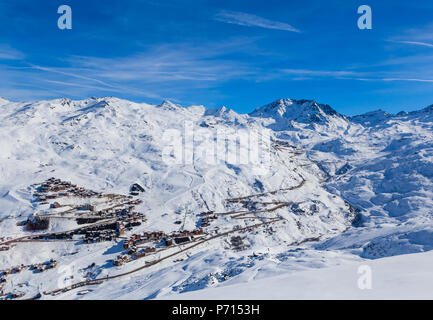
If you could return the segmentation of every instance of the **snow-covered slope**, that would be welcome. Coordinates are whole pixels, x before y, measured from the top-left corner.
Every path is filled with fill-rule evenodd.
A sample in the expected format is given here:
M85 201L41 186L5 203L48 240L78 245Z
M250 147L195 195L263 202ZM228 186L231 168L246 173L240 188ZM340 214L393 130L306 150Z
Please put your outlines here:
M350 300L355 299L359 300L382 299L432 299L431 289L433 285L433 274L431 270L431 264L433 260L433 252L414 255L405 255L379 260L365 264L352 262L342 266L298 272L293 274L273 276L248 283L238 283L231 281L220 287L191 292L179 295L168 295L164 299L184 299L188 300L207 299L218 299L222 297L228 300L238 300L239 298L251 300L264 299L274 300L285 299L335 299ZM370 268L372 277L371 287L358 288L358 283L360 276L359 271L363 272L365 267Z
M63 99L28 103L0 102L0 238L16 239L30 234L19 222L46 211L32 196L32 186L53 176L99 192L127 195L133 182L139 184L146 190L136 197L144 202L137 208L148 217L145 223L125 233L127 238L137 233L159 231L167 233L204 228L204 242L189 249L185 244L118 267L109 261L124 252L121 238L97 244L85 244L81 242L14 242L7 251L0 252L0 270L22 264L27 265L53 259L59 262L59 271L66 267L77 282L87 278L85 270L91 266L94 279L121 274L129 270L140 269L132 274L99 284L84 296L77 295L77 290L65 292L59 298L152 298L214 286L231 278L247 281L278 273L328 266L353 261L429 250L432 246L433 178L433 111L431 107L415 112L394 115L378 112L350 118L340 114L329 106L306 100L278 100L245 116L225 107L213 110L200 106L183 107L166 101L159 105L132 102L111 97L76 100ZM4 292L21 291L28 296L62 287L58 282L66 277L62 272L51 270L40 276L27 271L8 277ZM52 231L66 230L74 226L74 222L59 219L51 225ZM203 226L202 212L210 212L218 218ZM156 259L161 261L142 270L141 266ZM254 157L258 147L260 156Z

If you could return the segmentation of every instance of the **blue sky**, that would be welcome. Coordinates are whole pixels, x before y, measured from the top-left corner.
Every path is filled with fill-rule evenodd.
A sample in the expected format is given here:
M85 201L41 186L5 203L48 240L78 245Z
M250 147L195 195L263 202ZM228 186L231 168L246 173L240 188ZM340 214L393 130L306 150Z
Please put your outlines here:
M368 0L362 1L340 0L291 0L243 1L131 0L123 1L69 0L55 1L1 0L0 5L0 96L16 101L66 97L77 99L93 96L115 96L141 102L158 103L165 99L184 105L202 104L208 107L228 106L239 112L250 112L255 108L279 98L310 99L329 104L338 111L350 115L362 113L380 108L390 112L419 109L433 103L433 2L429 0L406 1L394 0ZM373 15L373 30L359 30L357 8L363 4L371 5ZM58 8L62 3L72 7L72 30L57 29Z

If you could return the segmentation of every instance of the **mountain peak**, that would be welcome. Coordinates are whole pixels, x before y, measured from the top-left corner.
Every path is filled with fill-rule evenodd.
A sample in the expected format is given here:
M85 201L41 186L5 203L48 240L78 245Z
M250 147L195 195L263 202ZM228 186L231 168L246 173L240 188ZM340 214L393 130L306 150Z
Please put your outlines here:
M387 121L392 115L391 116L388 112L381 110L383 109L379 109L374 111L373 111L363 114L350 117L350 120L354 122L366 126L376 125L379 123Z
M227 106L223 106L215 109L207 109L204 114L205 117L210 116L221 120L216 120L218 121L222 121L226 123L227 124L232 124L236 125L241 124L245 124L247 116L242 114L238 114L237 112L230 108L225 107Z
M178 110L182 108L180 105L175 104L168 100L164 100L161 104L157 105L158 108L161 108L167 110Z
M284 99L279 99L260 108L258 108L249 115L253 117L272 118L276 120L284 119L304 123L322 123L327 121L331 117L335 117L344 118L344 116L340 114L327 104L320 104L314 100L310 100L304 99L300 100Z
M207 116L218 116L220 117L224 115L225 114L230 114L237 113L231 109L226 107L227 106L221 106L221 107L214 109L208 109L206 110L204 115Z
M431 105L427 107L423 109L422 110L422 111L427 112L433 112L433 105Z
M0 97L0 105L4 105L5 104L10 103L10 101L2 97Z

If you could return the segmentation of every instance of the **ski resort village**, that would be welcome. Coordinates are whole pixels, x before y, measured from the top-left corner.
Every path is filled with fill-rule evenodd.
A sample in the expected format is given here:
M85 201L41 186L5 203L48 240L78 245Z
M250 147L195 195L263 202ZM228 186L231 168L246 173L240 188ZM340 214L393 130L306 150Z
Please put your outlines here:
M341 115L329 106L310 100L279 99L248 114L239 114L229 108L209 109L203 106L184 107L167 101L155 106L109 97L80 100L60 99L25 103L0 100L0 296L1 300L58 299L124 299L221 298L232 292L254 298L266 298L270 291L262 283L278 284L277 276L285 276L281 283L298 283L298 294L326 292L327 285L315 280L317 274L324 274L331 279L343 268L341 281L351 286L349 292L357 295L357 268L362 265L375 265L384 259L409 259L433 248L433 110L430 106L419 111L394 115L379 111L355 117ZM258 161L249 161L248 155L257 154L252 141L256 141L267 154L258 154L265 165L257 171ZM191 154L190 161L177 161L175 156ZM251 137L248 144L241 144L244 131ZM292 297L293 290L277 291ZM223 136L223 146L212 144ZM190 133L192 144L185 143Z

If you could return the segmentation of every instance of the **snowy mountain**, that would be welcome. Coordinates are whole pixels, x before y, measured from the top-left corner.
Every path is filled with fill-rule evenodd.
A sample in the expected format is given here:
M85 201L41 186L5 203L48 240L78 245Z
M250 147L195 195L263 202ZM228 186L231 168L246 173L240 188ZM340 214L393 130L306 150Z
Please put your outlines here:
M431 106L420 111L393 115L380 111L354 117L341 115L329 106L308 100L277 100L246 115L227 108L207 109L203 106L182 107L166 100L159 105L132 102L112 97L74 101L66 98L28 103L0 101L0 249L0 275L3 280L0 298L23 297L27 298L41 294L41 299L116 298L158 298L220 285L226 282L248 282L275 275L351 263L365 263L371 259L431 250L433 226L433 110ZM34 265L56 260L56 267L39 274L31 271ZM49 221L44 228L36 231L28 229L39 219ZM123 210L136 211L141 220L127 218ZM154 232L155 238L144 241L136 235L147 235ZM8 273L11 268L21 265L20 271ZM79 289L70 286L79 283Z
M11 102L1 97L0 98L0 105L3 105L9 103Z
M352 117L350 118L353 122L362 124L364 126L373 126L384 122L388 120L391 116L390 114L382 110L378 110L370 112L364 114Z
M269 104L254 110L250 115L254 117L259 117L264 118L271 117L277 120L283 119L287 119L298 122L309 123L322 123L333 117L346 118L338 113L328 105L320 104L313 100L301 100L279 99Z
M264 118L270 118L274 120L274 123L270 126L272 129L277 131L296 126L296 124L306 125L313 128L319 125L328 125L332 124L337 125L343 125L346 121L346 117L340 114L328 105L320 104L313 100L301 100L279 99L269 104L254 110L250 115L251 117Z

